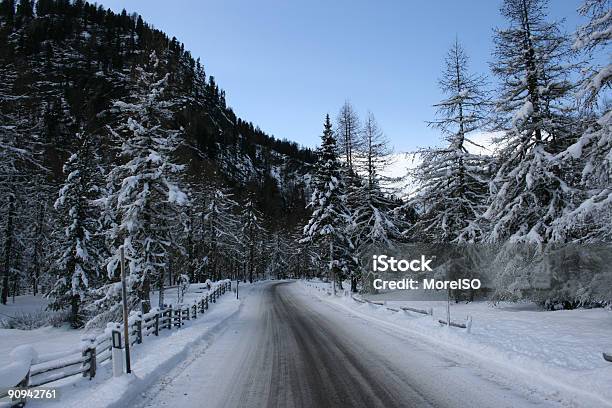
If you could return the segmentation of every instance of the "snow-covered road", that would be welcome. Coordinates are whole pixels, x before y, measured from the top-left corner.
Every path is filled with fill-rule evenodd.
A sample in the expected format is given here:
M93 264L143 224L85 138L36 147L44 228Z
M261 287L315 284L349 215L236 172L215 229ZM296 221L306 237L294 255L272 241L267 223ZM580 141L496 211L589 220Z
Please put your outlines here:
M272 282L254 286L237 313L205 348L192 350L191 357L166 374L144 397L140 407L366 407L508 407L591 406L589 402L570 400L559 392L546 393L537 385L525 383L508 373L497 372L483 362L425 343L423 338L359 317L310 295L299 285L289 282Z

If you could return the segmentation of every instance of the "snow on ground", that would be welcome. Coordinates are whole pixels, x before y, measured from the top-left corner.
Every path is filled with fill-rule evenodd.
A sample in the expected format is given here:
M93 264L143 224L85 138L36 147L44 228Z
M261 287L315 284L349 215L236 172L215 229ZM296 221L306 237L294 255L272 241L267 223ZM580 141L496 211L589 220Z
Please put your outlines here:
M271 282L262 285L250 295L241 311L224 325L212 344L198 357L198 348L183 362L162 377L140 401L129 402L136 407L180 407L184 408L252 406L405 406L468 407L586 407L600 408L611 405L556 387L544 388L540 382L492 363L487 359L475 358L462 350L443 347L420 334L342 306L343 302L330 302L328 297L305 291L301 283Z
M38 353L49 353L63 351L69 348L74 348L78 346L82 332L75 330L71 330L67 325L63 327L43 327L33 330L4 329L0 329L0 367L3 367L10 363L10 352L16 347L25 344L31 344ZM23 296L16 296L14 304L10 298L7 305L0 305L0 320L7 320L14 316L25 314L34 314L44 312L49 302L49 300L41 296L25 295Z
M0 368L10 363L10 352L19 345L29 344L40 354L54 353L72 349L76 350L79 346L80 338L83 333L82 331L70 329L68 325L60 328L48 327L44 327L34 330L0 329Z
M484 359L493 364L520 372L522 376L532 377L534 381L548 384L549 388L566 389L598 398L612 406L612 364L602 359L602 352L612 350L612 311L603 309L552 311L542 311L532 304L501 303L494 307L489 302L478 302L455 304L451 302L451 320L463 323L467 316L472 316L473 322L470 334L464 329L442 327L437 319L445 319L447 302L443 301L422 301L400 300L386 301L384 306L358 303L349 297L339 296L335 298L328 296L326 290L320 291L304 284L304 288L312 294L361 316L390 323L403 329L422 334L432 341L444 346L462 350L476 358ZM396 309L400 306L408 306L426 310L433 307L433 317L405 311L391 312L387 307ZM321 282L307 282L317 288L328 289L330 284ZM394 291L408 297L410 291ZM368 297L374 300L377 296Z
M188 356L195 347L207 342L212 333L227 319L239 311L242 299L246 298L253 285L245 284L240 289L241 300L237 300L232 293L228 293L220 298L204 315L199 315L197 319L188 321L182 329L162 330L159 337L151 336L145 337L142 344L132 348L132 374L116 378L112 378L112 368L110 360L98 367L96 377L90 380L76 376L48 385L58 387L59 400L38 402L29 400L28 406L73 408L92 408L123 407L123 401L132 400L142 393L162 375Z
M80 347L80 337L86 334L84 330L73 330L66 324L61 327L42 327L34 330L0 329L0 367L5 367L12 362L10 352L18 346L27 344L32 346L38 355L76 350ZM37 313L45 310L49 300L39 296L24 295L16 297L15 303L10 302L6 305L0 305L0 317L7 319L11 316L27 313ZM184 296L183 303L192 305L195 300L205 296L205 284L194 283L190 285ZM166 304L177 304L178 296L178 287L166 290L165 299ZM158 293L154 291L151 295L152 306L158 306ZM211 311L217 307L216 303L211 307ZM92 332L101 332L101 328ZM227 295L222 298L231 297Z
M8 319L13 316L25 313L36 313L45 311L46 308L50 301L42 296L24 295L15 297L15 303L10 297L6 305L0 304L0 321Z

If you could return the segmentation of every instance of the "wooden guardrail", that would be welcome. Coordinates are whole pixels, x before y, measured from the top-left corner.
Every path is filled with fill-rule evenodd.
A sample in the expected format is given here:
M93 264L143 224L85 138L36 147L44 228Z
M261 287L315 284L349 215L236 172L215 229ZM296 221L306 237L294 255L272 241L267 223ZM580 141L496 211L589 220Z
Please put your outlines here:
M430 316L433 317L433 308L422 309L406 306L400 306L399 308L389 307L385 302L379 301L375 301L358 297L351 295L351 297L355 302L362 303L368 303L377 306L385 307L388 310L394 312L398 312L402 310L406 312L412 312ZM472 316L467 316L465 323L459 323L451 320L450 325L448 324L446 320L438 319L438 322L442 325L465 329L467 329L467 333L471 332L472 320ZM306 282L306 285L321 291L321 288ZM608 358L612 361L612 355L607 355ZM607 359L606 355L603 356Z
M123 334L123 324L113 322L108 324L106 330L100 335L82 338L80 350L72 350L64 352L48 354L29 358L29 367L25 376L14 384L3 384L3 386L28 387L36 387L79 374L90 379L96 376L96 368L105 361L111 359L112 337L112 332L117 331ZM161 330L184 326L187 320L197 319L198 314L204 314L209 308L212 303L216 303L219 297L231 290L231 280L226 280L216 284L206 295L189 305L183 304L162 309L156 308L144 315L140 312L135 312L130 315L128 320L130 340L131 345L142 343L144 337L151 335L158 336ZM21 356L21 360L14 363L21 365L28 364L27 360ZM18 372L17 367L10 365L4 369ZM0 393L0 398L6 397L7 393Z

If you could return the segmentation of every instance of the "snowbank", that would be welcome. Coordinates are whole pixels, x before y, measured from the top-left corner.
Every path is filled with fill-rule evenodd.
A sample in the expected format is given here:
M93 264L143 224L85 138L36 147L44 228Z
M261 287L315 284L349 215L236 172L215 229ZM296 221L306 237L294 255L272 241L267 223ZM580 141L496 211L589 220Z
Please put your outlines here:
M201 315L195 320L191 320L182 328L169 331L161 331L159 337L150 336L143 339L143 343L132 350L132 374L114 378L112 374L112 368L109 361L99 367L95 378L91 380L75 377L54 384L59 390L60 399L53 401L28 401L28 406L73 408L104 408L129 406L165 373L190 354L194 348L209 340L212 334L229 318L238 312L242 301L248 294L251 284L241 289L241 300L236 300L231 292L219 298L205 314Z
M469 315L474 319L470 334L464 329L448 328L439 324L438 319L446 319L446 301L386 301L384 306L359 303L346 296L330 297L325 290L320 291L304 284L305 289L313 295L367 319L391 324L397 328L424 336L430 341L453 349L457 349L478 359L485 359L488 364L495 364L503 370L510 369L518 372L524 378L531 378L535 384L541 384L549 389L563 389L600 400L603 406L612 406L612 364L602 359L602 352L612 350L612 311L601 309L558 311L541 311L535 305L504 303L494 307L486 302L474 302L467 304L451 304L451 321L464 322ZM386 307L398 310L402 305L423 309L433 308L433 317L410 312L392 312ZM308 282L313 286L327 289L329 284L318 282Z
M36 359L37 355L32 346L26 345L22 345L15 348L10 354L11 363L7 365L0 367L0 390L14 386L25 378L29 370L32 361Z

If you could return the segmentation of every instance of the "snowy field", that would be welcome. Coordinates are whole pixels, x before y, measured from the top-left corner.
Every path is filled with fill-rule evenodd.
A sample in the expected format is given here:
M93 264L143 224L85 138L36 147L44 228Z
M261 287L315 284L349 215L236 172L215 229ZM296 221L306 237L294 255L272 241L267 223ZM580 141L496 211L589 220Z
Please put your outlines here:
M25 344L31 344L39 354L59 352L67 349L74 348L79 344L80 338L84 332L70 329L68 323L61 327L43 327L33 330L5 329L0 328L0 367L7 365L10 360L9 354L16 347ZM15 316L23 314L34 314L43 313L49 301L41 296L23 295L25 296L16 296L14 304L11 300L5 305L0 304L0 321L6 321Z
M362 317L379 320L422 335L441 346L460 350L476 358L485 359L491 364L514 370L538 383L546 384L548 388L561 388L595 397L612 406L612 364L602 359L602 352L612 350L612 311L604 309L543 311L532 304L501 303L495 306L487 302L451 303L451 321L463 323L469 315L473 320L470 334L464 329L444 327L438 323L438 319L445 319L447 302L443 301L418 301L402 300L386 301L384 306L358 303L349 297L340 296L333 298L321 291L302 283L304 289L313 295L344 308ZM433 308L433 317L410 312L392 312L387 307L398 309L401 305L422 309ZM329 289L329 284L320 282L307 282L322 289ZM408 291L396 291L407 297ZM376 300L376 296L368 296L372 300Z

